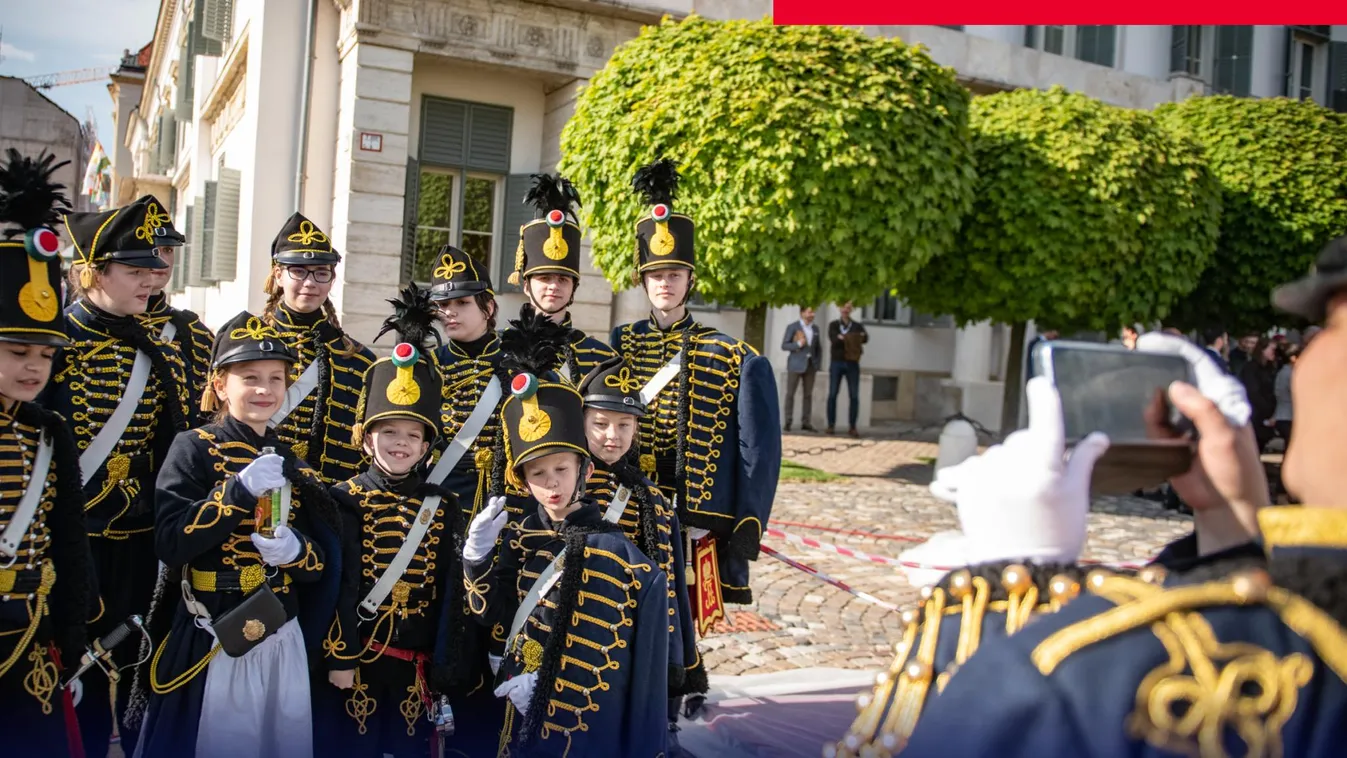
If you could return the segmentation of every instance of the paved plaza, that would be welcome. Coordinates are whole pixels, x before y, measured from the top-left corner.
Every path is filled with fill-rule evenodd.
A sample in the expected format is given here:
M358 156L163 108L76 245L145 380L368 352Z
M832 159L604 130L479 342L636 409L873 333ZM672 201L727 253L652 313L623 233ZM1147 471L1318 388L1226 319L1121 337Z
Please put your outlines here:
M894 557L937 532L958 528L954 505L935 499L926 488L937 447L930 441L786 435L782 443L787 459L846 477L833 482L781 483L773 512L774 526L786 532L877 556ZM765 554L751 567L755 604L729 607L732 622L700 641L711 673L722 675L756 674L810 667L877 669L889 664L900 624L896 613L853 596ZM1157 502L1125 497L1097 499L1092 509L1085 558L1109 563L1139 561L1152 557L1164 544L1191 531L1191 518L1164 510ZM904 608L915 602L919 588L911 585L901 569L845 557L766 536L763 544L859 590ZM782 522L869 533L872 537L781 525Z

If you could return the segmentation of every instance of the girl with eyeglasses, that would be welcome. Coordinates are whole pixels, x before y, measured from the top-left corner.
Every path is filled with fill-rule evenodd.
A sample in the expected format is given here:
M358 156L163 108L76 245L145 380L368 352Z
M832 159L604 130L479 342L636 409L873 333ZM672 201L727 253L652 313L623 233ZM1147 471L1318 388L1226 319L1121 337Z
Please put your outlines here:
M373 353L343 332L329 294L341 256L332 248L329 237L301 214L295 212L275 238L272 248L273 265L264 288L269 297L261 318L275 329L299 360L291 369L291 389L270 422L280 437L298 456L315 468L329 485L357 476L364 464L364 454L351 437L364 374L374 360Z

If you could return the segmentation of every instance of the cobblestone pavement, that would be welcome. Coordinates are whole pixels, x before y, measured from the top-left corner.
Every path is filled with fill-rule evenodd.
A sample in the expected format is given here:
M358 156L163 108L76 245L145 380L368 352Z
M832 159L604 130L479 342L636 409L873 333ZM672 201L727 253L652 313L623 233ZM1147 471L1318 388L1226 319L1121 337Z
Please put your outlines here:
M924 539L937 532L958 528L954 506L932 497L926 488L936 445L922 442L787 435L783 443L787 458L812 467L848 475L845 480L823 483L781 483L773 512L773 520L866 532L880 537L861 537L796 527L777 526L784 531L876 555L896 557L914 543L891 537ZM752 567L753 605L730 607L732 624L723 625L700 642L711 674L751 674L814 666L875 669L888 665L899 628L897 614L857 598L764 554ZM1106 562L1146 560L1163 545L1191 530L1190 518L1166 511L1157 503L1129 497L1096 499L1090 518L1085 558ZM904 608L913 603L918 593L900 570L803 547L769 536L763 543L862 591Z

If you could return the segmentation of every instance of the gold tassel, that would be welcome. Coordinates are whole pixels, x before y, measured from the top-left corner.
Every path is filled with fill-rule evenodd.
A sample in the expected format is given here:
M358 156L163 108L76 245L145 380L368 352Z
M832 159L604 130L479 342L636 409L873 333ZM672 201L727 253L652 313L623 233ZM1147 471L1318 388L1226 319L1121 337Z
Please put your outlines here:
M80 288L86 291L94 287L95 282L93 266L89 264L85 264L80 267L78 277Z
M275 268L274 267L269 271L264 283L263 288L264 294L270 295L274 293L276 288Z
M221 370L216 370L211 372L208 378L199 404L200 410L206 413L214 413L218 411L220 407L220 402L215 390L215 381L221 377Z
M367 387L362 387L358 400L354 416L356 420L352 433L352 444L358 448L362 446L363 442L364 422L364 417L366 409Z
M521 237L516 252L514 270L507 279L509 284L518 286L521 282L522 274L526 266L526 257L525 248L522 236L523 232L523 226L520 229Z

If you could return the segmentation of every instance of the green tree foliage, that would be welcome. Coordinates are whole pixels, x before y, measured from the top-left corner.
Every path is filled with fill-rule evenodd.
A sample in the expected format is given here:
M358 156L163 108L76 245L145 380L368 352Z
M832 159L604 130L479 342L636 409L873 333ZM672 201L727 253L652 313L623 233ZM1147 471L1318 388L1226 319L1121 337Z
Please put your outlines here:
M1155 110L1160 122L1204 145L1208 164L1222 186L1223 206L1217 255L1192 294L1176 307L1174 321L1186 327L1223 326L1232 330L1263 329L1287 318L1273 313L1269 293L1276 286L1305 274L1322 245L1347 231L1347 118L1312 103L1281 99L1254 99L1215 95L1165 105Z
M956 251L941 256L921 272L914 287L898 290L914 307L929 312L951 312L961 324L988 319L1012 324L1035 320L1042 326L1066 330L1116 330L1122 324L1161 318L1196 285L1215 248L1220 207L1220 190L1204 164L1200 147L1165 130L1150 113L1110 106L1091 98L1056 88L1048 91L1024 90L979 97L973 101L970 121L978 170L976 201L963 226Z
M953 245L959 221L971 202L974 175L967 123L968 95L948 69L935 64L921 49L840 27L775 27L769 20L718 22L695 17L650 27L620 48L585 88L562 135L562 171L577 185L586 201L584 211L596 263L616 288L631 285L634 223L647 210L629 188L634 169L658 157L678 159L683 179L675 206L697 220L698 288L706 299L759 311L766 306L868 298L909 281L923 265Z

